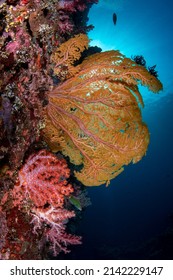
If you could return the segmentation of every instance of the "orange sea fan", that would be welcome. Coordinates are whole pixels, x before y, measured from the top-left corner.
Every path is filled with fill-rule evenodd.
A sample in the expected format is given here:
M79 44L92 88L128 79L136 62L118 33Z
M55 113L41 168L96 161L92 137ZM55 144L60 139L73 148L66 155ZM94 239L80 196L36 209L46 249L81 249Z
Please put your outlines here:
M80 59L81 55L81 54L84 50L88 48L89 40L86 34L80 34L76 35L72 38L60 45L56 50L51 57L51 62L55 65L53 70L55 75L59 77L60 80L64 80L76 74L79 70L79 66L74 66L74 62Z
M143 123L139 106L140 103L143 107L143 101L138 89L138 82L146 86L155 93L162 89L162 84L143 67L130 60L117 51L109 51L89 56L80 66L80 71L73 77L56 87L53 91L48 94L49 103L46 110L45 119L46 126L44 130L45 138L53 151L61 151L64 155L69 156L71 162L77 165L83 164L80 172L74 172L77 179L87 186L97 186L109 182L109 180L116 177L119 173L123 171L123 166L131 162L135 163L141 159L145 154L149 143L149 134L147 126Z

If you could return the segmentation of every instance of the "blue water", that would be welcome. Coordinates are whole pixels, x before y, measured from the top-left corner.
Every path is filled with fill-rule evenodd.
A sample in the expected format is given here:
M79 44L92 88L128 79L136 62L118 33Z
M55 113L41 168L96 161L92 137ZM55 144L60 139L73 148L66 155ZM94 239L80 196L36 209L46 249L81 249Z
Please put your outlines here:
M173 33L172 29L173 23L173 2L170 0L161 1L155 0L148 0L142 1L132 0L128 1L122 0L115 1L105 0L93 6L89 14L89 22L95 26L94 30L89 33L89 37L92 39L91 44L101 47L103 51L113 49L117 49L130 58L133 55L143 55L146 60L148 66L152 66L156 64L159 77L163 84L164 90L158 94L154 94L143 88L140 89L144 99L145 105L143 112L143 119L148 125L150 131L151 137L149 148L145 157L139 163L125 167L125 171L111 182L110 186L107 189L105 186L88 188L92 203L86 210L80 226L80 231L83 236L83 246L77 249L76 257L86 259L104 259L116 258L120 253L121 258L126 258L126 252L129 250L138 250L148 242L155 240L160 236L164 236L169 226L170 217L173 213L173 100ZM113 25L112 16L114 12L117 14L117 24ZM138 258L138 253L134 254L134 258ZM147 252L144 252L145 258L147 258ZM144 258L141 253L139 258Z
M170 0L161 1L157 0L147 0L143 1L131 0L130 1L124 0L100 0L98 4L93 6L89 14L89 22L95 26L94 30L89 33L89 36L92 40L90 45L96 45L102 48L103 51L107 50L116 49L120 50L124 54L129 57L133 55L143 55L145 58L149 66L157 65L157 69L159 73L159 77L164 85L164 91L157 97L150 93L147 98L155 102L167 94L173 94L173 73L172 69L173 57L172 51L173 43L173 33L172 29L173 17L173 2ZM117 21L116 26L113 25L112 16L114 12L117 14Z

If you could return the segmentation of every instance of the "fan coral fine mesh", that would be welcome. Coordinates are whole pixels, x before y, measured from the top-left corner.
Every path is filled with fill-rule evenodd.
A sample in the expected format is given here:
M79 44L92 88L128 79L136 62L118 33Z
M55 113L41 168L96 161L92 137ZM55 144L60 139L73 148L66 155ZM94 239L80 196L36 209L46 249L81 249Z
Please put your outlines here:
M143 123L139 104L143 105L142 98L138 89L139 82L143 85L148 87L151 91L156 92L162 89L162 84L143 67L130 60L117 51L110 51L92 55L83 61L80 67L80 71L71 78L57 86L53 91L48 93L49 102L45 116L46 125L44 131L46 140L53 151L61 151L64 155L68 156L73 164L83 166L82 170L75 173L76 178L85 185L90 186L100 185L104 183L108 184L110 179L115 178L119 173L123 171L123 166L131 162L136 163L145 155L149 142L149 134L147 126Z
M75 75L79 70L79 66L75 66L73 65L75 61L79 60L83 51L88 48L89 39L88 38L86 34L78 34L64 43L59 46L53 54L51 58L52 63L56 64L55 65L53 70L57 77L61 80L63 80L70 77Z

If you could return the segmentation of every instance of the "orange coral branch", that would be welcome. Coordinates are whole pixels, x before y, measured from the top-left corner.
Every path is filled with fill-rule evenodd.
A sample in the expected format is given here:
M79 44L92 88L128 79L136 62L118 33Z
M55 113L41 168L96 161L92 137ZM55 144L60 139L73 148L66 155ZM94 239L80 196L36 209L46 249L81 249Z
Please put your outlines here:
M88 48L89 39L88 39L87 35L83 34L78 34L64 43L60 45L52 56L51 59L53 63L54 65L55 63L54 72L61 80L65 80L65 79L70 77L77 73L79 69L77 69L79 68L74 66L74 62L80 58L83 51Z

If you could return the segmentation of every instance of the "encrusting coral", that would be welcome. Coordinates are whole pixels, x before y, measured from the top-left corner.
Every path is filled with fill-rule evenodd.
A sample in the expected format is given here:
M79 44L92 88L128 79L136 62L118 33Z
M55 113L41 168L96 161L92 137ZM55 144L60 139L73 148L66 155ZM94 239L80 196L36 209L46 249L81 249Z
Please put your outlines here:
M48 97L49 103L46 110L45 117L46 126L44 130L45 138L51 148L54 152L61 151L65 156L69 156L71 162L77 165L82 165L82 170L74 173L77 179L87 186L97 186L106 183L123 171L123 166L131 162L136 163L145 155L149 142L149 134L147 126L143 123L139 104L143 106L142 96L140 94L138 88L139 83L148 87L150 91L157 92L162 89L162 85L158 79L150 74L145 67L138 65L133 61L127 58L117 51L108 51L98 54L92 55L83 61L80 66L80 71L71 78L55 87L53 91L48 93ZM68 61L67 55L65 60Z

